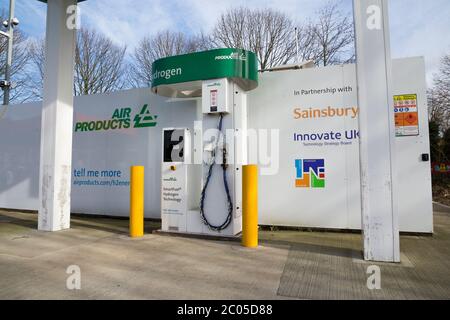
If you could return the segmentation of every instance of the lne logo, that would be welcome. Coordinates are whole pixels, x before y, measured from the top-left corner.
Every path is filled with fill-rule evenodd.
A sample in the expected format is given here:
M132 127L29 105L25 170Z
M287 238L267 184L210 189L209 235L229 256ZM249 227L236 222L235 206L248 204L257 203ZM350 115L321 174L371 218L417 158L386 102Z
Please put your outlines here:
M325 188L325 163L324 159L296 159L295 162L296 175L295 186L298 188Z

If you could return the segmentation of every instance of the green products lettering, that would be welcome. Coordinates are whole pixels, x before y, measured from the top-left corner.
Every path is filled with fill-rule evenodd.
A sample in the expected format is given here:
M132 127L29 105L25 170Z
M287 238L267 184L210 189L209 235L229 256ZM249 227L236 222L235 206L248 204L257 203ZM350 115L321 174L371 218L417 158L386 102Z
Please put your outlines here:
M137 128L141 128L152 127L156 126L157 122L157 115L152 114L148 105L149 104L144 104L141 108L140 107L133 117L133 109L128 107L124 108L116 108L112 114L111 119L107 120L85 121L80 121L75 124L75 132L100 131L123 129L128 129L132 127Z

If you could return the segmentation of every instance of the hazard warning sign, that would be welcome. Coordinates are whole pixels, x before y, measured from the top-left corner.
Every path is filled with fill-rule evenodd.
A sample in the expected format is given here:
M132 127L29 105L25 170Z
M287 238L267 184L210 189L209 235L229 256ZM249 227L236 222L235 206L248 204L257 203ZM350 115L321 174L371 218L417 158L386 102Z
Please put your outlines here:
M417 94L406 94L404 95L398 95L394 96L395 125L396 131L396 136L414 136L419 135L419 124L417 104Z

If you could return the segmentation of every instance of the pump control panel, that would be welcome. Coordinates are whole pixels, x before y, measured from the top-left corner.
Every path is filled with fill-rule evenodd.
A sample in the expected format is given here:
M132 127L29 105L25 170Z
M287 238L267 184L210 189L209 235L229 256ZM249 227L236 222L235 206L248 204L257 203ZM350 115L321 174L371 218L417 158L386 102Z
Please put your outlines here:
M204 81L202 87L202 111L204 114L219 113L229 113L229 102L230 100L228 96L229 92L228 88L230 84L229 83L228 79L216 79Z

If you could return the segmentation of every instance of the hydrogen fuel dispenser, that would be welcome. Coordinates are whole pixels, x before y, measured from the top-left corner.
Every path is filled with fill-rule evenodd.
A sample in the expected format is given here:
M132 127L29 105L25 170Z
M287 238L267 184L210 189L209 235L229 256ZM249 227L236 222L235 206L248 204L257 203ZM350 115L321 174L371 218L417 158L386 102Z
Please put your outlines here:
M251 52L239 49L217 49L202 52L165 58L155 61L153 65L153 76L152 89L154 93L174 99L197 99L197 121L189 128L164 128L162 134L163 155L161 185L161 205L162 231L216 235L233 236L240 233L242 229L242 165L247 164L247 91L257 87L257 63L255 55Z

